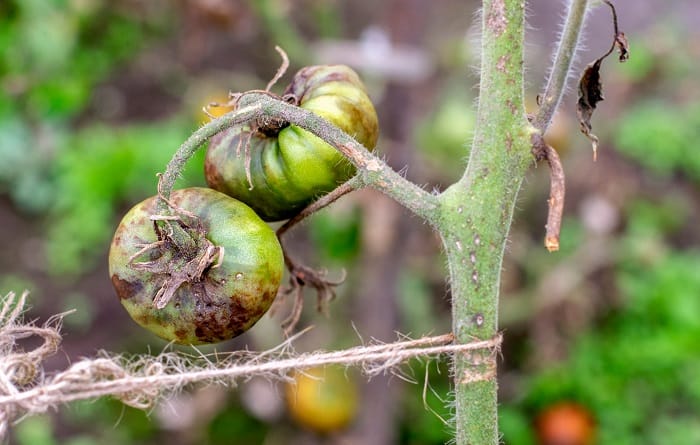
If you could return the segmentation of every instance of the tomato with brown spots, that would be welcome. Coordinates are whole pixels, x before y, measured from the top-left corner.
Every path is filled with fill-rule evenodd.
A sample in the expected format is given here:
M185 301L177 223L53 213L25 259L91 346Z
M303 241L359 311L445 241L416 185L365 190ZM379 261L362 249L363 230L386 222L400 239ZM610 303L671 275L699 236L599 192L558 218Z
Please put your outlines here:
M164 339L182 344L195 344L219 342L236 336L249 329L269 308L277 293L283 272L284 262L281 248L274 231L243 203L216 191L204 188L190 188L172 192L171 202L187 223L196 227L202 235L200 242L204 245L202 258L211 259L209 263L201 262L186 249L157 234L152 216L157 213L157 197L151 197L136 205L124 216L115 233L109 253L109 270L113 284L122 304L137 323ZM184 280L176 281L177 265L189 261L188 255L203 264L198 273ZM159 309L154 301L167 282L177 281L173 294L162 299L163 307ZM183 223L175 227L184 233L188 230L195 231ZM156 246L152 249L144 250L144 246Z

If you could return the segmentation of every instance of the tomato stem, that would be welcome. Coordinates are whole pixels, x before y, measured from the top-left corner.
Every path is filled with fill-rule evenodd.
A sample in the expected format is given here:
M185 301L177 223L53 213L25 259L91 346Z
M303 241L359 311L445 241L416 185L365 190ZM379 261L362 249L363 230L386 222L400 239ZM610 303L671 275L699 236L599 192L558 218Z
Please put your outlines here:
M484 0L481 27L481 72L477 122L468 164L461 179L439 195L442 217L439 228L448 262L452 300L452 324L456 343L463 344L478 339L492 338L498 334L498 307L503 256L513 217L516 199L526 172L532 163L530 136L533 130L525 115L523 92L524 5L521 0ZM455 445L496 445L500 442L497 411L497 352L485 350L466 354L456 354L453 359Z
M277 236L281 239L282 235L308 217L331 204L347 194L363 187L364 185L360 176L357 175L339 186L335 189L312 203L282 225L277 231Z

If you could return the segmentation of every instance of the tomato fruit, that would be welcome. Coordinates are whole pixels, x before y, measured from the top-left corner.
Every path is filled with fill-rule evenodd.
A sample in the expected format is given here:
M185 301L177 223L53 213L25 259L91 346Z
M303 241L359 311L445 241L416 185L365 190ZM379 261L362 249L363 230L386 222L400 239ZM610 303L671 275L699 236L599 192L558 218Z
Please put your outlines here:
M288 408L293 419L302 426L317 432L326 434L340 430L348 426L356 416L358 408L357 388L353 381L349 379L343 367L330 365L325 367L321 366L294 372L292 379L286 386L286 399Z
M227 105L230 99L224 94L208 95L206 100L200 100L201 104L196 111L196 119L199 124L203 125L209 122L214 118L220 117L229 112L233 111L235 107ZM212 106L212 104L217 104L219 105Z
M154 297L169 276L134 267L132 257L143 249L144 245L158 241L151 216L156 213L157 197L151 197L134 206L124 217L116 230L109 253L109 272L114 286L122 304L137 323L164 339L182 344L212 343L232 338L249 329L269 308L276 295L282 277L284 265L282 251L275 233L247 205L216 191L205 188L189 188L173 192L170 199L173 204L197 219L209 244L218 249L223 248L223 254L218 257L217 263L203 270L202 274L180 284L162 309L155 308ZM137 259L157 261L161 258L152 251L137 255ZM168 255L171 251L165 251L162 256Z
M211 139L205 162L205 176L210 187L227 194L248 204L266 221L276 221L292 217L318 197L331 191L354 174L355 169L337 150L314 135L294 125L287 125L282 128L256 128L250 138L250 171L252 189L246 174L246 161L241 145L246 143L250 129L238 127L220 133ZM285 94L295 98L297 105L326 119L346 132L370 150L374 148L378 135L378 122L376 112L358 75L345 65L313 66L301 69L294 77Z
M570 402L560 402L546 408L538 417L536 424L539 445L593 445L595 436L595 424L592 416L586 408L580 405Z

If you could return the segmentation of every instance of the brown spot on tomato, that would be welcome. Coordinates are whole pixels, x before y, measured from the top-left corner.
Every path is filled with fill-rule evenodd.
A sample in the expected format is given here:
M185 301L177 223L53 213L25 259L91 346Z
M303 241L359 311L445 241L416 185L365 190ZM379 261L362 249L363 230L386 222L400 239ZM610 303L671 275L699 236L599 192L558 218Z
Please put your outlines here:
M248 313L241 305L236 302L229 302L229 304L211 304L203 305L196 315L194 323L195 325L195 334L198 340L204 342L215 342L234 337L245 331L248 325L247 323L250 317Z
M188 337L188 333L187 330L183 329L176 329L174 332L174 333L178 340L178 342L183 342Z
M290 84L284 92L284 95L293 94L299 102L303 102L308 92L326 83L335 81L342 82L352 82L349 72L344 69L333 69L329 70L329 67L320 65L321 66L311 66L303 68L296 73ZM316 74L323 69L328 71L320 75Z
M114 287L120 300L123 299L129 299L141 292L143 288L143 284L139 282L130 282L125 280L114 274L111 278Z

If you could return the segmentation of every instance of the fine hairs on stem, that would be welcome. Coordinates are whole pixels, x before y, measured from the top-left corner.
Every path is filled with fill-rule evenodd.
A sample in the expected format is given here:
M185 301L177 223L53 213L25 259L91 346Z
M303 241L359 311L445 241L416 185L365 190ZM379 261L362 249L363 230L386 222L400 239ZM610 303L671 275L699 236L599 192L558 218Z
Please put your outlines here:
M579 43L581 31L586 16L589 0L571 0L564 25L544 91L539 97L539 108L533 123L534 127L544 133L548 127L554 114L557 109L566 90L566 83L570 76L572 65Z

